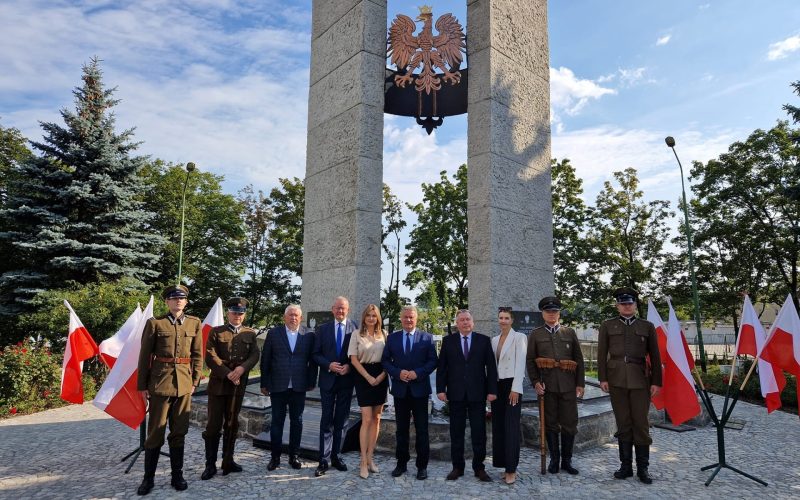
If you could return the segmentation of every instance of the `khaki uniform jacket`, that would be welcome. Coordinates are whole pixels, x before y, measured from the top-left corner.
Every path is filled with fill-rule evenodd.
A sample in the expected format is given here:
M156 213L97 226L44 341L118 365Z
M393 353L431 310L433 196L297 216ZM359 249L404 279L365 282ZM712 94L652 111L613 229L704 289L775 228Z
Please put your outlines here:
M584 361L579 341L575 332L572 328L561 326L555 334L551 334L544 325L531 331L528 339L527 366L529 377L533 385L539 382L544 382L547 392L574 392L576 387L585 387L585 372ZM536 358L551 358L557 361L564 360L573 360L578 364L574 372L558 368L550 369L545 372L539 370L535 362Z
M652 385L662 386L661 364L658 346L657 336L654 325L648 321L637 318L629 326L618 317L603 322L600 327L598 341L598 378L600 382L608 382L611 386L629 389L637 389L648 388ZM646 355L650 355L650 364L652 373L648 375L645 359ZM631 361L626 361L626 357Z
M249 327L241 326L238 333L234 333L233 328L226 324L221 326L215 327L210 330L205 348L205 361L211 372L207 390L208 395L243 395L247 384L249 372L259 361L260 353L256 341L257 332ZM227 379L227 375L234 369L241 366L244 370L238 386Z
M147 390L152 394L163 396L181 396L191 393L192 387L200 383L203 355L201 320L195 316L184 315L177 321L168 314L147 320L142 336L138 367L137 390ZM191 358L189 363L160 362L156 358Z

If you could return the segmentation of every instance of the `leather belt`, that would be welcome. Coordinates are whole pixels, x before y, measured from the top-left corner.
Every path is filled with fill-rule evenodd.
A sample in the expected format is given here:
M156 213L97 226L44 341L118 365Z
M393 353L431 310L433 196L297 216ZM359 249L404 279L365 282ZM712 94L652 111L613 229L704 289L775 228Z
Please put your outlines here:
M625 363L643 365L645 364L645 358L641 357L637 357L623 356L622 357L616 356L618 357L613 357L610 359L620 359L624 361Z
M186 358L177 357L179 358L161 357L155 357L155 360L163 363L186 364L191 363L191 358L185 357Z

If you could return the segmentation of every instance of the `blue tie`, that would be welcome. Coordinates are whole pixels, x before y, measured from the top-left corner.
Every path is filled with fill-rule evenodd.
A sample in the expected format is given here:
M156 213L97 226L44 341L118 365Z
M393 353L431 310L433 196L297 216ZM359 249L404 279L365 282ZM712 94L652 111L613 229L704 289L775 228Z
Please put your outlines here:
M337 358L339 358L341 353L343 336L342 325L341 323L338 323L336 342L336 346Z
M406 343L405 350L406 354L409 354L410 353L412 348L411 345L410 333L407 332L406 337Z

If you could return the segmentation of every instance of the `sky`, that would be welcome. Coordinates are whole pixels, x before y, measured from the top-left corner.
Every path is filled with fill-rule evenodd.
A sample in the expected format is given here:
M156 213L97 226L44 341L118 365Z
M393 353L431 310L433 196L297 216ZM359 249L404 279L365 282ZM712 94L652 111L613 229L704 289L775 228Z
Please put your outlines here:
M232 194L249 184L266 192L277 184L278 177L304 177L311 26L311 0L140 0L133 2L98 0L55 1L0 0L0 126L18 128L31 140L41 139L40 121L61 123L59 109L74 107L72 89L80 84L81 66L95 56L101 59L105 85L118 88L114 96L122 101L115 109L118 130L134 127L140 153L175 163L194 161L200 169L224 176L224 189ZM680 193L680 172L663 138L674 135L678 154L687 171L692 161L709 161L756 129L766 129L787 116L780 107L787 103L800 104L800 98L792 93L789 83L800 80L800 3L795 0L750 1L743 0L647 2L628 0L553 0L548 3L550 54L552 157L570 159L584 183L586 201L591 203L613 172L636 167L647 199L668 199L674 208ZM437 182L440 170L454 171L467 160L466 117L451 117L430 137L410 119L386 115L384 130L384 180L405 203L421 202L421 182ZM466 26L466 0L429 0L435 18L450 11ZM389 22L398 12L413 16L420 2L389 0ZM432 160L408 162L409 157Z

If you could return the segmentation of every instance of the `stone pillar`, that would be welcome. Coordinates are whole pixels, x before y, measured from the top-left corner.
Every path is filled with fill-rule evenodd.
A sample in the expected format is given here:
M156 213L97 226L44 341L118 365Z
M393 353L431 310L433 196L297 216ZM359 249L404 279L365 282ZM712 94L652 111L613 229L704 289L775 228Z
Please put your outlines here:
M468 61L469 65L468 114L468 275L470 308L474 316L477 331L492 335L498 333L496 318L498 306L511 306L516 310L534 310L541 296L554 292L550 158L548 25L546 0L468 0Z
M328 311L336 295L346 295L351 301L351 317L358 318L366 303L379 304L380 294L383 118L386 45L386 0L314 0L312 9L312 47L308 112L308 133L305 187L306 191L302 288L302 304L304 311Z

